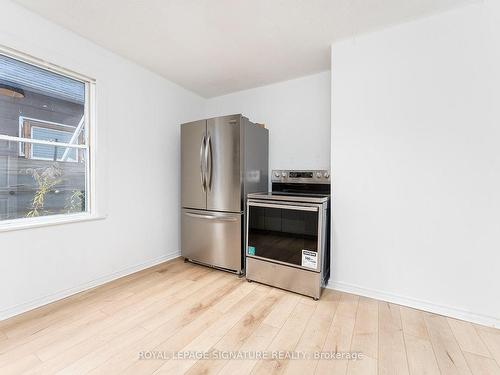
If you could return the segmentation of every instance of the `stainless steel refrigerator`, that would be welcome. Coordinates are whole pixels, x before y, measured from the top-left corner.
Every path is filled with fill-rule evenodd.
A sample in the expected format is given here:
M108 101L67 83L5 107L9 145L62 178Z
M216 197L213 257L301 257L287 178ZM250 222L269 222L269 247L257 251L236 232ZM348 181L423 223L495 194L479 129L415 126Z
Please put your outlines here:
M254 192L268 191L268 151L269 137L268 130L256 125L243 116L239 114L181 124L181 254L185 259L234 272L241 275L244 271L244 256L243 248L245 241L244 228L246 216L246 194Z

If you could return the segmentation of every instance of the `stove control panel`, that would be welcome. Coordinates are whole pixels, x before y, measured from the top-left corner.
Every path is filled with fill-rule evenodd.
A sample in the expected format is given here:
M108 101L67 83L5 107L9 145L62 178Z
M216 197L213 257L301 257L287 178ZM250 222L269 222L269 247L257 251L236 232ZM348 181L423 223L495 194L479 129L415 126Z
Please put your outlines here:
M272 182L293 183L330 183L330 172L326 170L272 170Z

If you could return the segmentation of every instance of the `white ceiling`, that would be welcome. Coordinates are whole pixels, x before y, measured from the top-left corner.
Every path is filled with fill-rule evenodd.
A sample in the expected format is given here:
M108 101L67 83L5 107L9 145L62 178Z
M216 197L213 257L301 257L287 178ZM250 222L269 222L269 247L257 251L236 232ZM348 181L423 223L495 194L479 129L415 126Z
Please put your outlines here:
M472 0L15 0L20 4L116 53L128 58L205 97L210 97L319 72L330 68L330 45L333 41L432 13L466 3Z

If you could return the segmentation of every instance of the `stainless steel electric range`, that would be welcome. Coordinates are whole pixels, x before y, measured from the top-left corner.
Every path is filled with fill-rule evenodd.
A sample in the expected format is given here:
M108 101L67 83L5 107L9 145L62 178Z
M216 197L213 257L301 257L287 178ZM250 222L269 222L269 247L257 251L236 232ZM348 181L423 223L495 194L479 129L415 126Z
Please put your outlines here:
M330 173L324 170L274 170L272 174L272 191L267 193L252 193L247 196L247 215L246 272L247 280L259 282L292 291L319 299L323 287L327 284L330 273Z

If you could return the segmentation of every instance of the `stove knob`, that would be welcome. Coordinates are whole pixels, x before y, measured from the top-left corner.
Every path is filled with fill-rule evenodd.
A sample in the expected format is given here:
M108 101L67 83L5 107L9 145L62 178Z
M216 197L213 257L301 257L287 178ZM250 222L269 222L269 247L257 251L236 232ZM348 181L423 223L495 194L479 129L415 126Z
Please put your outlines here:
M321 172L317 172L316 175L317 178L321 178L322 176Z
M275 177L278 177L276 178L280 177L280 173L279 172L276 172L274 173Z
M287 175L286 172L282 172L282 174L281 174L284 179Z
M325 178L329 178L330 176L329 172L325 172L324 175Z

